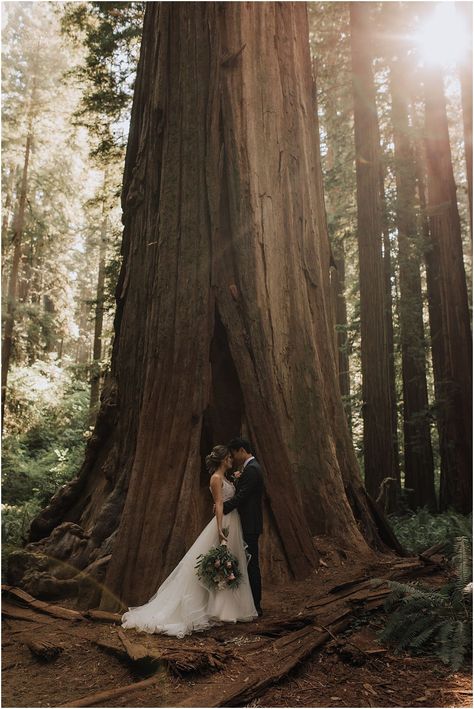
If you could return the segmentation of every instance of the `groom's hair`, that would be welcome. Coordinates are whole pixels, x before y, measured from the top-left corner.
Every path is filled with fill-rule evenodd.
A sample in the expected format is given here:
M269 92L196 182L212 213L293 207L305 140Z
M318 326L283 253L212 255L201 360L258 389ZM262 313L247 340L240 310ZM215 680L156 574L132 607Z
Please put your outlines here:
M249 453L253 453L249 442L247 439L236 437L229 442L228 446L229 450L233 450L234 451L238 450L242 448Z

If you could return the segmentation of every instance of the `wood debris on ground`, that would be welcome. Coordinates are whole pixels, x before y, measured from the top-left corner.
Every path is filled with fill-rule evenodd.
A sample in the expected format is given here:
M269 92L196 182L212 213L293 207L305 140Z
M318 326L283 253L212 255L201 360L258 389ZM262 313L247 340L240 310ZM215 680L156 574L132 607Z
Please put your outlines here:
M82 612L38 600L11 586L2 586L4 627L2 642L4 667L3 704L10 706L177 706L467 706L471 684L465 673L450 674L438 661L426 658L396 657L378 642L373 628L368 623L389 594L388 579L416 578L416 573L436 585L446 573L436 550L432 554L410 559L381 558L379 564L355 563L352 569L331 567L330 561L311 579L267 591L265 616L254 623L221 626L181 639L122 630L119 615L93 610ZM347 628L363 611L365 627ZM44 660L39 645L34 655L32 639L43 644ZM438 686L434 689L433 670L440 674ZM451 677L449 685L440 678Z

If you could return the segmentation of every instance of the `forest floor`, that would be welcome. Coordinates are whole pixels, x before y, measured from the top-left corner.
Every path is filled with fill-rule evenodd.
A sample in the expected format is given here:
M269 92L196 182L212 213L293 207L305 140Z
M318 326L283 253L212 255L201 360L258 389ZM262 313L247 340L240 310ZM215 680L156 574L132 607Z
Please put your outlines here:
M449 571L436 564L424 570L418 558L402 559L386 554L353 560L342 550L331 547L327 540L318 538L317 545L322 553L320 567L308 580L264 589L264 616L253 623L221 626L183 639L127 631L125 637L133 643L126 653L119 624L82 618L71 620L52 616L28 605L15 604L7 592L3 606L2 659L2 707L100 706L105 707L251 706L256 707L459 707L472 706L472 680L470 664L455 673L435 658L397 654L380 644L377 635L384 617L381 601L368 582L373 579L406 572L411 580L419 575L430 587L443 583ZM47 662L37 659L27 644L31 639L57 646L59 655ZM138 647L164 659L156 663L152 672L148 663L130 657ZM145 684L105 699L86 699L92 695L141 682L146 678ZM62 607L73 607L71 603L61 602Z

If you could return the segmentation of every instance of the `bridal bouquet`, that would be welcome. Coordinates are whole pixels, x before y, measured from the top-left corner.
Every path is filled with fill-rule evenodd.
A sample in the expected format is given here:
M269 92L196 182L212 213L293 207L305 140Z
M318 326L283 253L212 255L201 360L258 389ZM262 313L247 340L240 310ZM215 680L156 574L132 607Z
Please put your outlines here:
M238 560L228 550L226 542L225 541L217 547L213 547L204 555L199 555L195 566L197 575L204 585L210 590L223 590L227 588L237 588L239 584L242 575L239 569Z

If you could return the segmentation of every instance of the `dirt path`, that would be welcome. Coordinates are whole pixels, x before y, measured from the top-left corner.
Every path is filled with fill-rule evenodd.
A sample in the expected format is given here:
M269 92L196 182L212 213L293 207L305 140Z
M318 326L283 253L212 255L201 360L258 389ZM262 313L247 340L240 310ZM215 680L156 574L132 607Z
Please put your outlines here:
M326 549L320 569L304 582L267 589L264 598L265 616L254 623L221 626L182 640L127 631L127 638L161 657L173 657L173 652L188 651L186 657L207 657L217 650L217 667L199 672L174 669L165 661L154 666L156 682L131 693L113 697L99 704L106 707L257 706L367 707L372 706L472 706L472 687L469 668L453 674L441 663L433 659L396 656L378 643L377 632L382 621L382 613L376 608L377 598L370 601L350 630L337 632L337 625L320 625L342 614L357 613L357 593L362 596L367 593L363 580L387 575L402 560L384 555L351 562L344 552ZM2 660L3 666L2 703L4 707L44 707L61 706L92 694L126 686L150 676L151 668L127 660L117 625L84 620L74 621L49 616L35 609L23 609L6 600L2 639ZM48 662L37 660L26 643L33 637L60 649L57 657ZM301 655L297 665L286 675L275 680L278 669ZM262 683L256 697L246 687L253 687L258 677ZM430 573L429 583L442 582L442 575ZM324 643L312 650L313 644L325 633ZM340 584L349 584L335 593L327 593ZM285 618L293 619L288 625L280 625Z

